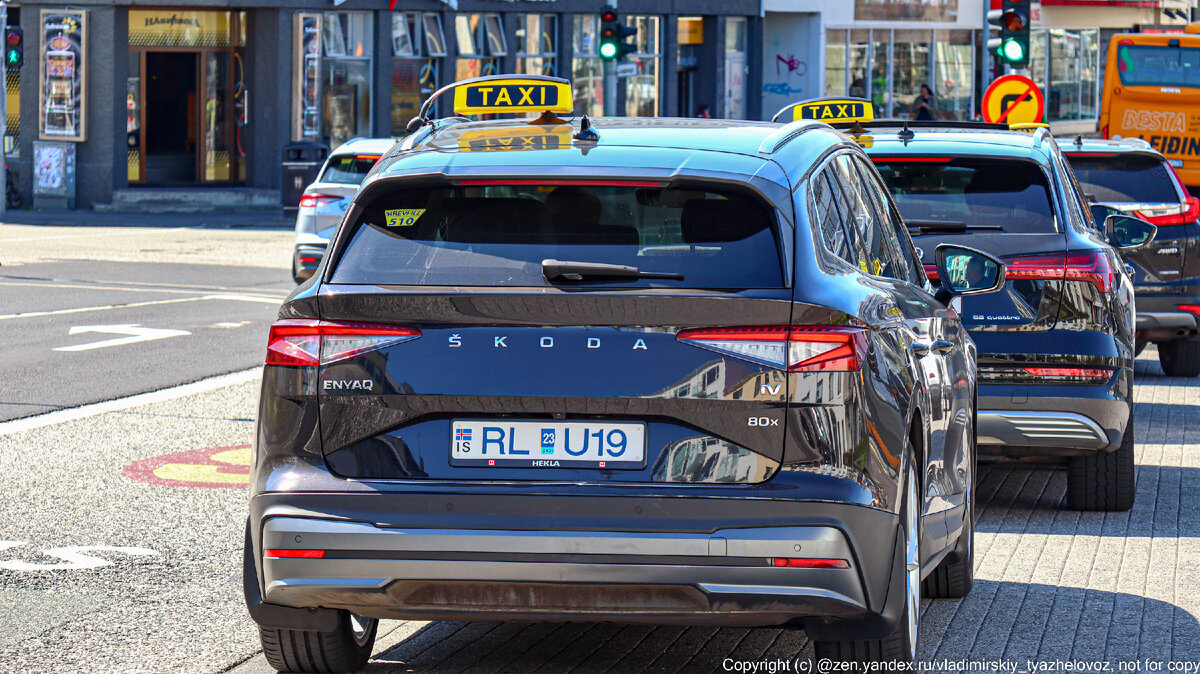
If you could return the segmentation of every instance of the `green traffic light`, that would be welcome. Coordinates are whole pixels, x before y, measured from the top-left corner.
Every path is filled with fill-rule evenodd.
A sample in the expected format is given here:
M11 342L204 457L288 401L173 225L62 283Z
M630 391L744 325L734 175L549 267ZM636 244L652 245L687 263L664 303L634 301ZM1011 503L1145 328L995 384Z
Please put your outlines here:
M1025 54L1025 48L1023 44L1015 39L1010 38L1003 41L999 48L999 54L1006 60L1014 63L1024 60Z
M615 57L618 51L617 46L614 42L602 42L600 45L599 51L602 58L611 59Z
M16 63L19 59L19 53L15 50L9 50L7 53L7 59L8 63Z

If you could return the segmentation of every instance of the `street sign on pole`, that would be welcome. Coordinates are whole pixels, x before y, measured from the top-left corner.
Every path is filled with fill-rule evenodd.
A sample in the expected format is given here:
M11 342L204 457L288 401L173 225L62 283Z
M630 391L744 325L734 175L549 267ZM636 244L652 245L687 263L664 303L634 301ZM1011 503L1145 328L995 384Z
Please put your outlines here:
M621 63L617 64L615 70L617 78L624 78L636 75L638 71L638 67L636 63L628 62L630 63Z
M1042 121L1045 110L1044 96L1036 84L1029 78L1021 75L1011 74L995 79L982 96L981 110L984 121L991 123L1036 123Z

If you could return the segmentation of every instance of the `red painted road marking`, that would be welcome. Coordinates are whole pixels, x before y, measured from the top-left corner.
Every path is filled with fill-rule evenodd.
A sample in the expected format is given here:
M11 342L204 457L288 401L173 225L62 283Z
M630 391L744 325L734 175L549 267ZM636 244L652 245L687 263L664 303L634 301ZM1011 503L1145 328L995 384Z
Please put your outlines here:
M1004 123L1011 112L1021 103L1030 97L1033 94L1034 88L1030 86L1013 104L1009 106L1007 110L1003 111L1000 117L998 118L997 123Z
M245 488L249 485L250 449L249 444L188 450L156 456L134 462L123 469L122 474L127 478L145 483L166 486L202 488Z

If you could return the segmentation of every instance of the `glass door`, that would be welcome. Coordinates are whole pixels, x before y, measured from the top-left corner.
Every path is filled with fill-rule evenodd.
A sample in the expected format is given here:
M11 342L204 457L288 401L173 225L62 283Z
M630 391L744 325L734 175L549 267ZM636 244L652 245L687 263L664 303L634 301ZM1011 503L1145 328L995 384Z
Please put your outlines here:
M229 83L232 77L233 55L228 51L208 51L203 53L203 68L201 92L201 140L200 157L202 182L228 182L236 180L238 155L233 143L234 131L233 90Z

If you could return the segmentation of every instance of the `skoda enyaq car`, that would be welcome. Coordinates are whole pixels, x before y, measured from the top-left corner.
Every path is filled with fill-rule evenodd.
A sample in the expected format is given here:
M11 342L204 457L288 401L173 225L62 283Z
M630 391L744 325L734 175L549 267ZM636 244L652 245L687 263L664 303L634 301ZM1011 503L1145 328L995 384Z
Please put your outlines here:
M1116 216L1096 225L1064 155L1046 129L1012 132L999 125L877 122L867 127L871 154L930 269L938 243L966 244L1001 257L1008 267L1004 291L962 299L960 314L978 349L979 391L978 434L981 454L1011 457L1042 456L1065 457L1068 464L1067 502L1070 508L1089 510L1128 510L1134 501L1133 382L1134 293L1130 277L1114 246L1129 255L1153 239L1155 226L1129 216Z
M296 235L292 265L292 276L298 284L310 277L319 264L334 231L341 220L350 201L362 181L379 158L397 143L394 139L356 138L340 145L329 156L319 171L317 179L305 189L300 199L295 228Z
M1063 148L1098 223L1113 213L1133 215L1157 226L1157 234L1149 245L1124 254L1124 259L1131 265L1137 300L1135 351L1140 352L1147 343L1155 343L1162 368L1167 375L1190 377L1200 375L1200 239L1200 199L1189 194L1170 161L1141 139L1101 140L1079 138Z
M1004 266L997 258L962 247L937 248L943 290L935 296L903 223L862 148L826 124L630 118L564 120L548 114L532 121L426 121L365 180L315 277L292 292L270 332L257 422L243 588L270 664L295 671L355 669L367 661L378 618L629 622L805 628L822 658L913 660L921 597L963 596L971 589L976 422L974 346L948 303L952 296L994 291L1003 283ZM479 88L510 86L485 78L464 84L466 101L480 100ZM521 78L557 90L561 80Z

